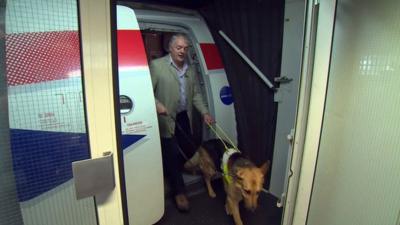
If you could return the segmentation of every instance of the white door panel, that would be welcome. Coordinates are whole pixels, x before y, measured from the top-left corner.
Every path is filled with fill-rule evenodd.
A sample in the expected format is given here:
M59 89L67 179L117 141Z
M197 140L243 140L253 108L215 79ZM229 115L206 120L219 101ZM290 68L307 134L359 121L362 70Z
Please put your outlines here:
M124 165L125 181L128 209L129 223L133 225L141 225L154 224L161 218L164 213L164 192L163 173L160 140L154 95L144 45L139 27L134 10L130 8L122 6L117 6L117 24L119 83L119 96L124 96L129 99L131 103L130 108L121 114L122 146Z

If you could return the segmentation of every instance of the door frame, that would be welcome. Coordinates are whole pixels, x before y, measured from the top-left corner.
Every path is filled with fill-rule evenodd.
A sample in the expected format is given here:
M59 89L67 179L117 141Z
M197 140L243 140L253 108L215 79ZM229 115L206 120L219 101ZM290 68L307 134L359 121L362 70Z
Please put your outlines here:
M116 88L118 83L113 75L116 70L115 65L116 65L115 48L116 43L113 37L112 22L113 15L115 21L115 3L111 0L83 0L79 2L79 12L82 59L82 65L84 85L84 95L87 118L87 129L89 136L89 141L92 158L102 157L103 153L109 151L114 155L113 160L115 184L114 190L106 195L95 197L99 225L120 224L128 224L126 219L126 205L125 196L123 184L123 161L119 151L119 140L120 132L118 108L116 102L118 98Z
M306 22L303 52L302 70L299 93L298 106L296 115L295 132L293 143L293 152L292 159L290 163L290 175L288 181L287 199L286 199L282 225L303 225L307 224L307 220L312 192L321 135L326 97L333 36L337 0L331 1L308 0L306 4Z
M278 105L273 156L269 191L274 196L278 198L279 202L284 201L286 195L288 171L288 165L290 161L292 153L292 142L296 112L297 103L300 80L304 34L305 14L306 2L301 0L285 0L285 15L282 54L281 73L281 77L286 77L291 79L288 83L283 82L279 85L279 89L275 96L275 101Z

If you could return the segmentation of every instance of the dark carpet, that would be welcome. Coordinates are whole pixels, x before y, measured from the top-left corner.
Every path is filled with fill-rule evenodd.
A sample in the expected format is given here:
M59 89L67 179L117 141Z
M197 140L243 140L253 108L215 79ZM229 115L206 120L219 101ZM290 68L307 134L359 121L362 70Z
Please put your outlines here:
M217 197L213 199L209 197L204 188L196 193L192 192L189 193L189 199L191 206L191 210L187 213L182 213L177 210L172 200L168 199L166 200L164 217L155 225L234 225L233 218L230 216L226 215L224 206L225 202L225 193L223 189L222 181L219 179L212 182L217 196ZM280 225L281 221L282 209L276 207L277 198L262 192L259 199L259 206L256 211L252 212L245 209L243 205L240 205L240 209L242 220L245 225Z

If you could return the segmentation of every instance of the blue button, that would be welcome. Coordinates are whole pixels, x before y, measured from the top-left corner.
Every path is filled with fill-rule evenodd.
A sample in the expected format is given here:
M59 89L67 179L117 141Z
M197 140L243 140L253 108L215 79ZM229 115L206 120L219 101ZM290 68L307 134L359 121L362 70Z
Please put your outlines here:
M223 104L228 105L232 104L233 103L233 99L231 87L227 86L225 86L221 88L220 93L220 98L223 103Z

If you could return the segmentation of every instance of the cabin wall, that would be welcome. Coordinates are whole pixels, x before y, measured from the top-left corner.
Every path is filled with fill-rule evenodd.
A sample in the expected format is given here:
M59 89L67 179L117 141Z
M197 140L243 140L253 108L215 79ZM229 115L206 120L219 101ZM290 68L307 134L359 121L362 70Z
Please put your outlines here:
M337 4L326 98L323 123L318 154L318 158L311 198L307 225L335 225L339 224L388 225L400 224L400 181L399 177L400 165L400 154L399 150L400 140L400 119L399 115L400 103L399 87L400 83L400 53L399 40L400 2L393 0L380 1L368 0L338 0ZM322 18L325 12L321 11Z

